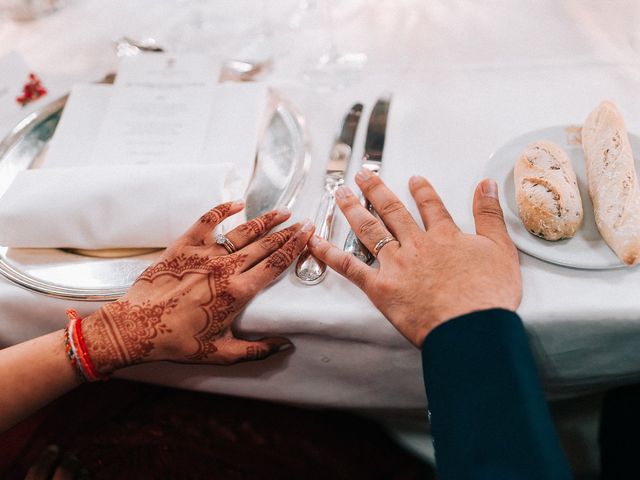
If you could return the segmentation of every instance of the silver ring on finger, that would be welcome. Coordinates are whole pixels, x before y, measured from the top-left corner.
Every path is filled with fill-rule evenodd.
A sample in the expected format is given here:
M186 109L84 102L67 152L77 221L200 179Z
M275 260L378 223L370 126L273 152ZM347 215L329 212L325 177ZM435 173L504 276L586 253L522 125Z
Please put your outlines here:
M373 255L377 258L381 249L386 245L389 243L394 242L398 242L398 241L394 236L390 235L388 236L383 238L377 242L373 249Z
M218 233L215 238L216 245L217 244L223 246L228 253L231 254L235 253L237 250L236 246L229 240L227 236L221 233Z

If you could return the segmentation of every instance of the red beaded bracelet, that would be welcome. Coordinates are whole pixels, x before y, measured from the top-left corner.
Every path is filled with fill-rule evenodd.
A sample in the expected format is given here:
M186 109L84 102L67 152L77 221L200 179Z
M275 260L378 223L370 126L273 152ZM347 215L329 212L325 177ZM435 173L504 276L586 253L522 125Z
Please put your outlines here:
M66 311L69 321L65 333L66 345L68 345L68 353L72 364L87 381L91 382L108 380L109 376L99 373L95 367L92 361L86 346L82 332L82 318L80 318L75 310L70 309Z

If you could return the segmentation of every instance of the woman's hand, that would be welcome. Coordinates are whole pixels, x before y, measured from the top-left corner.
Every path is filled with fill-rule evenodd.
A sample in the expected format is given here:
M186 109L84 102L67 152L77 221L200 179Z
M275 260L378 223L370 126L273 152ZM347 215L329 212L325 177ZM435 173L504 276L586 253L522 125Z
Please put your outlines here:
M286 209L275 210L242 225L229 232L226 237L237 247L237 252L229 254L223 246L216 244L212 235L215 227L226 218L242 210L243 202L221 204L203 215L187 232L165 251L160 260L142 273L124 296L115 302L107 304L83 321L83 335L90 355L100 374L108 374L119 368L142 362L160 360L227 365L241 361L261 359L292 345L286 338L277 337L248 341L235 338L231 329L232 322L251 299L286 270L303 249L313 232L313 224L307 220L303 225L297 224L262 238L265 233L288 219L291 213Z
M492 308L516 309L521 301L521 282L517 251L507 233L497 195L497 186L493 180L485 180L476 189L473 207L477 235L465 234L459 230L439 197L427 180L421 177L412 177L409 186L418 207L426 231L420 228L402 203L384 184L380 178L363 169L356 176L358 185L380 215L381 221L369 213L348 188L342 186L337 195L337 202L356 234L372 253L378 241L392 234L398 240L385 244L378 253L379 269L372 268L315 235L308 243L312 253L361 288L374 304L401 333L415 345L420 347L428 333L440 324L458 316L474 311Z

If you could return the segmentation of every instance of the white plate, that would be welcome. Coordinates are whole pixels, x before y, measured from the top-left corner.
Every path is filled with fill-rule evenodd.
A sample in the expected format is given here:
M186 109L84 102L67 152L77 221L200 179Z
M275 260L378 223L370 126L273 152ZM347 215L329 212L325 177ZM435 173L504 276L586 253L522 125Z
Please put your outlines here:
M485 176L496 179L499 187L500 197L508 230L518 249L534 257L558 265L573 268L595 270L621 268L626 267L608 246L601 236L595 223L593 208L588 192L584 158L582 146L579 142L579 126L555 126L529 132L513 139L492 154L485 169ZM531 234L526 230L519 218L515 195L515 189L513 177L513 167L519 155L529 144L542 140L551 140L566 150L576 173L584 211L583 223L574 238L557 241L547 241ZM640 152L640 137L629 133L629 138L633 152ZM635 157L636 169L640 169L637 157Z

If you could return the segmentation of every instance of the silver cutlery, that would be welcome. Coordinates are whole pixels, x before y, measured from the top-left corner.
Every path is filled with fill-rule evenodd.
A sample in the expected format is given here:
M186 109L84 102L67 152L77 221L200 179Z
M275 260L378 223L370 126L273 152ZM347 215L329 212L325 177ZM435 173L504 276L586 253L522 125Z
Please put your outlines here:
M274 62L270 59L260 62L231 59L224 61L221 67L219 81L253 81L260 75L270 71ZM157 43L155 39L150 37L138 39L126 36L117 39L113 42L118 57L129 56L133 56L143 53L161 53L166 52L166 49Z
M273 61L270 59L260 62L254 62L230 59L224 62L221 69L220 77L220 81L255 81L259 75L269 72L273 66Z
M344 179L350 158L357 128L363 108L363 104L355 103L343 120L341 131L335 140L331 150L325 176L324 192L315 218L316 234L326 240L330 240L336 203L335 192L344 183ZM326 265L315 258L306 248L297 261L295 272L301 282L312 286L322 281L326 274Z
M370 115L365 143L364 153L361 166L368 169L374 174L378 174L381 166L382 156L384 147L388 114L391 99L390 95L386 95L378 99ZM344 251L351 253L359 259L369 265L373 263L375 258L360 241L353 230L350 230L344 245ZM360 200L371 213L376 215L375 210L367 198L361 193Z
M146 38L136 39L130 38L132 37L123 36L114 41L117 57L137 55L142 52L163 53L166 50L157 43L155 39L150 37Z

